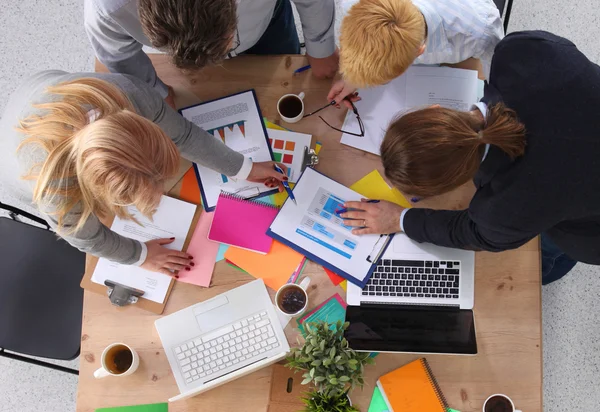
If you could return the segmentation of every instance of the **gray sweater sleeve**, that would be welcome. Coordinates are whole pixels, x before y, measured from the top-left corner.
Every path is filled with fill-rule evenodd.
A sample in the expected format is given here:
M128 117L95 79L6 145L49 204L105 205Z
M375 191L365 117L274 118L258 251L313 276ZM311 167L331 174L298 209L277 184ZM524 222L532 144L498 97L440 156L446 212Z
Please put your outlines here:
M85 29L90 42L98 60L107 67L110 72L115 73L130 74L144 81L156 90L162 98L166 98L168 94L168 88L159 78L150 59L142 49L143 45L136 40L121 28L114 20L100 12L90 0L85 3Z
M244 156L228 147L223 142L184 118L169 106L165 102L156 92L138 79L130 76L125 77L130 81L130 85L125 84L121 86L137 109L139 114L153 121L169 136L180 150L182 157L228 176L234 176L241 170L244 160Z

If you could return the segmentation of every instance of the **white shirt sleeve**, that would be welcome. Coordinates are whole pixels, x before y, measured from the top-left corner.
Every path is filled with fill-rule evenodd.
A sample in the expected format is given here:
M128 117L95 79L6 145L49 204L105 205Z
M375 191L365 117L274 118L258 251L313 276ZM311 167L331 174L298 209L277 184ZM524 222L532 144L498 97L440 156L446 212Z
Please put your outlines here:
M411 209L404 209L401 214L400 219L400 229L403 233L404 231L404 220L406 213Z
M140 257L137 262L136 262L131 265L136 266L141 266L145 261L147 257L147 251L148 253L147 246L144 242L140 242L141 246L141 252Z
M243 180L247 179L251 171L253 166L253 162L249 157L245 157L242 166L238 172L235 176L230 176L234 179L239 179Z

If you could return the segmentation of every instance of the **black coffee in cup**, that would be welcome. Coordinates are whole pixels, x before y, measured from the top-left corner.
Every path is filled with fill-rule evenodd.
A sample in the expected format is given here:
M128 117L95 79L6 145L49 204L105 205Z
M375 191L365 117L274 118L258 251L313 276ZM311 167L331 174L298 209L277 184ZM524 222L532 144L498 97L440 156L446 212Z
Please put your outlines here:
M298 116L302 111L302 102L300 98L296 96L288 96L284 98L279 102L279 110L282 115L288 118L294 118Z
M117 345L109 349L106 355L105 360L106 366L109 371L114 374L121 374L127 372L131 366L133 362L133 355L131 351L127 346L123 345Z
M510 400L503 396L494 396L487 400L485 407L485 412L513 412L514 409Z
M306 292L298 285L290 285L280 292L277 303L279 308L285 313L290 314L294 314L302 310L306 304L307 300Z

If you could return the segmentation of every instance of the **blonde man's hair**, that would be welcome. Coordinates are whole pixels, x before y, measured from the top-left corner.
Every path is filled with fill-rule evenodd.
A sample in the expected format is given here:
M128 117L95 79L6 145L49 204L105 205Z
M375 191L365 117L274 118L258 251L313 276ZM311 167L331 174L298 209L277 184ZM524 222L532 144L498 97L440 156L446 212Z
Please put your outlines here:
M127 206L134 205L146 216L151 217L159 203L165 180L175 174L178 169L179 153L175 145L159 126L136 113L132 104L120 90L106 81L92 78L82 78L47 88L47 92L57 97L56 101L33 105L44 112L40 115L32 115L21 121L18 131L27 135L17 150L26 145L36 145L48 154L41 164L34 165L24 179L35 180L33 200L42 211L57 216L58 233L76 233L92 214L100 218L113 214L125 219L136 219L127 211ZM77 217L74 223L71 218L67 225L64 218L77 206ZM90 118L90 109L97 115L95 121ZM46 211L41 207L49 205L52 210Z
M340 70L345 80L359 87L366 87L380 85L390 81L403 73L413 62L418 56L420 47L424 44L426 29L424 17L416 6L409 0L361 0L350 9L342 22L340 41Z

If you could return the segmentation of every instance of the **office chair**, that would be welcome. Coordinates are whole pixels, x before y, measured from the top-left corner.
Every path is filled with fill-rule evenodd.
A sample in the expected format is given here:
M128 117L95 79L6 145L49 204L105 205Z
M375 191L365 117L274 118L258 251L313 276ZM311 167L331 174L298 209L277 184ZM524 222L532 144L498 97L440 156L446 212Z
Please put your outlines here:
M501 18L504 14L504 29L505 35L507 32L507 30L510 17L512 8L513 0L494 0L494 2L499 10L500 14ZM506 12L504 13L504 12L506 7Z
M4 204L0 202L0 209L8 210L10 218L0 216L0 356L25 362L77 375L77 370L30 358L24 355L60 360L72 360L79 356L80 351L83 301L83 290L79 285L85 269L85 254L74 248L55 234L44 220L21 210ZM16 220L21 217L25 217L46 227L42 228Z

